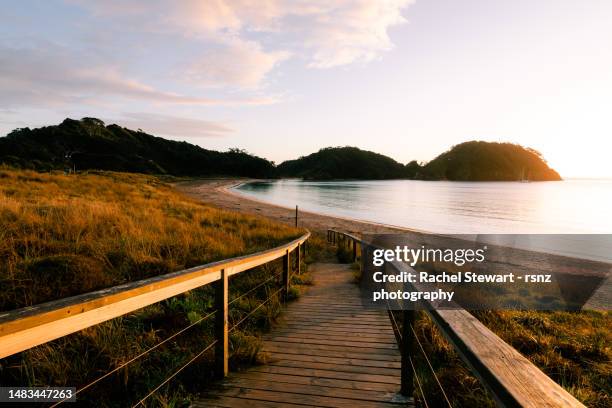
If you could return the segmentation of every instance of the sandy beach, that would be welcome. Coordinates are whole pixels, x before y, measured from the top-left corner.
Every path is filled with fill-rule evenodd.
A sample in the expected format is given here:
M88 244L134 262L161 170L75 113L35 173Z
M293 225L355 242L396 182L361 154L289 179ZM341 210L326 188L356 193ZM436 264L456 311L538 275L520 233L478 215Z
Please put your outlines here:
M287 208L252 199L230 190L233 186L249 181L244 179L205 179L177 183L173 185L188 196L217 207L243 213L260 215L278 221L291 224L295 224L295 208ZM332 228L355 233L390 233L411 232L411 230L397 227L326 215L299 210L298 226L303 227L315 232L324 232L328 229Z

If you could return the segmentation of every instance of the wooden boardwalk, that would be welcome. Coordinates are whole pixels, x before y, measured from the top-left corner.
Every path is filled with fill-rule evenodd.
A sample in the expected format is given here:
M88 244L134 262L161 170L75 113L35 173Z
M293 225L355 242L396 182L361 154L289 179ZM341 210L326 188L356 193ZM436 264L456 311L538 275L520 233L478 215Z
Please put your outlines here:
M306 406L327 407L389 407L412 406L409 400L397 393L400 387L400 355L389 319L385 312L364 309L359 299L359 289L352 281L352 273L347 265L331 264L311 265L316 283L304 296L288 305L278 324L270 334L265 337L263 351L266 355L267 364L253 367L243 372L233 373L217 388L208 392L205 399L194 403L192 407L302 407Z

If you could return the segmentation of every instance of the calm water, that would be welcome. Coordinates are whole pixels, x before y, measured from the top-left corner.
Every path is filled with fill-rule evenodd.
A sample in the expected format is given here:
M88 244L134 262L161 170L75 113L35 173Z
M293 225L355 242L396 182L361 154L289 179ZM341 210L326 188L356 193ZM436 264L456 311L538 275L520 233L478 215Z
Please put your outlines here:
M608 262L612 262L612 180L569 180L558 182L535 182L531 183L509 182L460 182L396 180L388 181L348 181L316 182L293 180L247 183L235 188L238 192L260 200L288 207L298 206L304 210L444 234L533 234L520 237L496 237L505 241L496 243L514 247ZM555 236L534 234L561 234Z
M612 234L612 180L569 180L558 182L521 183L517 182L460 182L395 180L389 181L350 181L312 182L293 180L250 183L237 187L237 191L261 200L289 207L297 205L305 210L439 233L462 234L509 233L597 233Z

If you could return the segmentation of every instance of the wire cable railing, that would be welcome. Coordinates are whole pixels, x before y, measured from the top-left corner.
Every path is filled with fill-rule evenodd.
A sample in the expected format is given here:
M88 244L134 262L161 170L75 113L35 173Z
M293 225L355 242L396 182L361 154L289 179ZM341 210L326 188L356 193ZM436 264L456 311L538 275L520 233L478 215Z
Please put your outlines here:
M444 398L449 407L453 407L433 367L431 363L417 334L412 324L409 324L411 330L423 355L432 374L437 383Z
M429 407L423 388L421 381L415 367L414 362L410 355L409 360L412 371L417 384L417 387L422 398L425 406L427 408ZM391 320L393 330L395 334L398 339L399 344L402 346L404 340L398 323L396 319L393 311L389 308L390 305L387 299L388 310L387 310Z
M197 325L207 320L218 312L216 310L209 313L192 323L152 346L123 363L76 390L75 394L80 394L106 378L131 364ZM192 358L167 377L144 397L135 404L132 408L143 405L146 400L175 377L188 366L217 344L218 340L215 340L199 352ZM243 317L229 329L229 333L233 331L252 316L260 309L278 295L285 288L281 288L266 297L267 298ZM280 277L283 273L276 273L271 276L239 296L228 302L228 306L241 299L246 297L265 285ZM65 399L54 404L49 408L53 408L58 406L68 400Z
M141 405L205 353L215 346L215 361L221 360L227 368L228 351L227 336L255 314L259 310L283 291L288 292L292 266L290 254L296 252L296 268L298 273L305 252L301 249L311 233L307 233L301 237L282 246L250 255L234 258L128 284L76 297L72 303L69 299L63 299L55 303L50 303L43 312L29 309L21 325L25 328L33 327L37 330L38 319L37 314L53 312L53 317L46 319L53 325L61 326L61 317L55 317L62 313L69 316L78 315L82 317L90 313L98 313L97 309L102 305L110 305L125 312L113 311L111 315L101 322L137 309L156 302L142 299L144 295L155 294L157 301L167 299L190 290L212 283L216 283L215 302L215 309L141 352L137 354L89 382L75 391L76 395L82 394L109 377L139 360L196 326L216 315L216 323L213 341L174 371L137 402L134 407ZM283 267L281 273L274 273L245 292L228 301L229 277L279 259L283 259ZM266 299L243 316L229 329L225 324L225 334L219 334L217 325L221 321L227 322L229 307L242 299L252 295L262 287L266 287ZM282 276L282 287L271 293L266 285L274 286L274 281L279 281ZM221 372L216 364L214 374L224 376L228 372ZM63 333L68 334L78 330L62 327ZM5 321L0 320L0 329L5 324L13 324L5 317ZM83 328L93 326L98 323L79 323ZM51 408L56 407L69 399L65 399L52 404ZM120 303L124 299L129 299L131 304L124 306ZM32 344L37 345L41 341L32 338ZM140 296L136 302L131 296Z
M217 313L213 311L175 333L165 339L128 360L82 387L76 390L75 394L77 395L92 387L99 382L113 374L132 363L146 355L195 326L206 320ZM54 408L64 402L68 399L64 399L50 406L50 408Z
M188 366L200 357L207 351L217 344L218 340L214 340L214 341L198 353L187 362L180 367L180 368L175 371L156 387L152 390L143 398L140 401L131 407L134 408L144 403L145 401L162 387L175 377Z
M182 371L218 343L218 339L214 341L175 371L144 397L139 402L131 407L134 408L140 405L144 405L144 402L158 391L162 387L175 377ZM252 309L249 313L231 327L228 332L230 332L237 328L238 326L249 318L258 310L266 304L285 288L281 288L268 296L266 300L259 304L256 308ZM264 283L268 282L271 279L267 279ZM260 283L259 287L262 287Z
M235 322L229 330L229 332L231 332L235 329L241 324L249 318L258 310L270 301L273 297L279 293L284 290L284 288L280 288L272 294L264 301L261 303L255 308L250 311L247 315L242 318L236 323Z
M283 273L276 273L278 274L274 274L264 281L239 296L238 296L231 300L228 304L228 306L233 304L243 298L249 295L255 291L271 281L279 278L282 274Z

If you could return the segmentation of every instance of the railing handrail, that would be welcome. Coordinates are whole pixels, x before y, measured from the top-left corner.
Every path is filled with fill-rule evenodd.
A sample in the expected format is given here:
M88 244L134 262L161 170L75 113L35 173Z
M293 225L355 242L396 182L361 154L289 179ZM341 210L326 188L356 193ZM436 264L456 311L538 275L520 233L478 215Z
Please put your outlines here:
M290 252L302 245L311 235L307 231L304 235L286 244L264 251L210 263L175 272L153 277L83 294L44 303L11 311L0 313L0 359L33 347L123 315L199 287L221 280L223 276L228 277L283 257L287 260Z
M465 309L447 310L424 309L459 355L491 393L500 406L513 407L585 407L578 400L521 354L489 329ZM355 254L355 243L365 246L374 246L352 234L330 229L327 236L337 242L336 234L353 241L353 254ZM391 264L397 269L397 265Z

